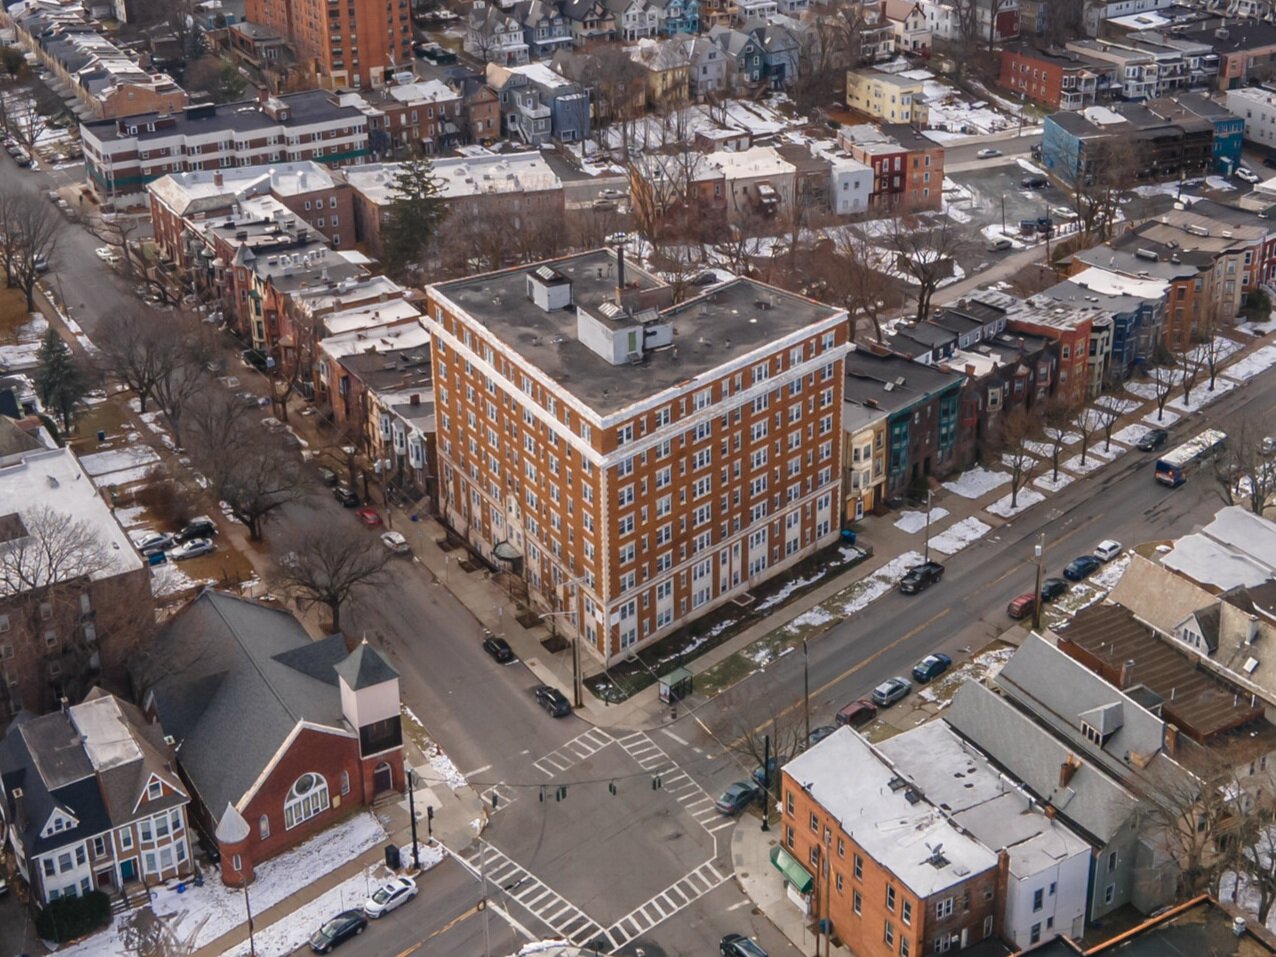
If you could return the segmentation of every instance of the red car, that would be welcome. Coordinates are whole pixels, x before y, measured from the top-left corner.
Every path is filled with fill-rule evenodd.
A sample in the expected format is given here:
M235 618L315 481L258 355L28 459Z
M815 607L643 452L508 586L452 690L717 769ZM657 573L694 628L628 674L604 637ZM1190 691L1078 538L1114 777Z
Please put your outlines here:
M370 527L378 527L382 525L382 519L376 509L370 506L365 506L355 510L355 514L362 523Z
M1011 600L1007 608L1007 613L1010 618L1020 620L1031 616L1034 612L1037 597L1032 593L1024 593Z

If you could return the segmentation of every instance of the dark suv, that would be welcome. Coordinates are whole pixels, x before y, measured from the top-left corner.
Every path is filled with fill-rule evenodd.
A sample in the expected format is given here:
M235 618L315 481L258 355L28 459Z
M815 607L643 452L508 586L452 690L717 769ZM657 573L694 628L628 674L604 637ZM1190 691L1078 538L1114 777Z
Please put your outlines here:
M554 688L546 685L542 685L534 688L534 695L538 703L553 717L557 718L569 715L572 709L569 701L561 692Z
M944 566L937 562L930 561L911 567L899 583L900 592L906 594L914 594L922 591L941 580L944 572Z
M762 948L749 938L739 934L728 934L721 939L720 946L720 954L724 957L769 957Z

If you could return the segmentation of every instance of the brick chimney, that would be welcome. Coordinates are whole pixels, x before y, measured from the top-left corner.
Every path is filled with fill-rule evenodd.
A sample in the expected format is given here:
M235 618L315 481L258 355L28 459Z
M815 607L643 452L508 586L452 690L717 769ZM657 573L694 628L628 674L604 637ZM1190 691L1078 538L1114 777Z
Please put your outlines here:
M1067 787L1070 781L1080 767L1079 763L1071 753L1065 761L1061 763L1059 775L1059 788Z
M1165 752L1169 757L1173 758L1177 756L1177 744L1179 733L1179 729L1173 724L1166 723L1164 726L1163 741L1163 747Z
M1135 664L1134 660L1126 660L1121 667L1119 682L1118 688L1124 690L1132 686L1133 674Z
M218 188L224 187L224 178L223 174L219 169L213 172L213 185Z

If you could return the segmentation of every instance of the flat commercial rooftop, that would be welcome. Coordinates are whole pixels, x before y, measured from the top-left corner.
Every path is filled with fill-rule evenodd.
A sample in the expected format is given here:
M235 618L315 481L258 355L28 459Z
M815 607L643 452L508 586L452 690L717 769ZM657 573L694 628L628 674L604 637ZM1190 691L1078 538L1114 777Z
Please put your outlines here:
M660 310L660 321L672 324L673 346L646 352L642 363L613 365L578 340L576 305L595 313L602 303L614 300L618 276L616 254L608 248L569 257L448 282L431 287L431 293L477 321L492 335L604 417L754 353L768 353L779 339L839 315L842 311L752 280L737 279L709 289L699 296ZM527 274L546 265L571 281L573 307L546 312L527 296ZM626 261L624 268L626 286L646 292L668 288L659 279Z

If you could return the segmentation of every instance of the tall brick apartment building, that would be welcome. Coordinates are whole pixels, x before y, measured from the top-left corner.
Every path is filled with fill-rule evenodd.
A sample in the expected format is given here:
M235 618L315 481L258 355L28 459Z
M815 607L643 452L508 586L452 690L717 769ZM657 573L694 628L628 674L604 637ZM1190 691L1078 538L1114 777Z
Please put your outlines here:
M837 538L839 521L842 393L847 335L846 313L754 281L736 279L676 304L673 288L605 249L429 287L426 323L432 333L441 512L478 552L523 576L533 605L560 614L559 622L608 664L737 596Z
M243 17L250 22L265 25L283 36L292 38L297 56L320 83L329 89L378 87L384 84L386 75L397 67L410 70L413 61L410 12L408 0L264 0L247 0Z

